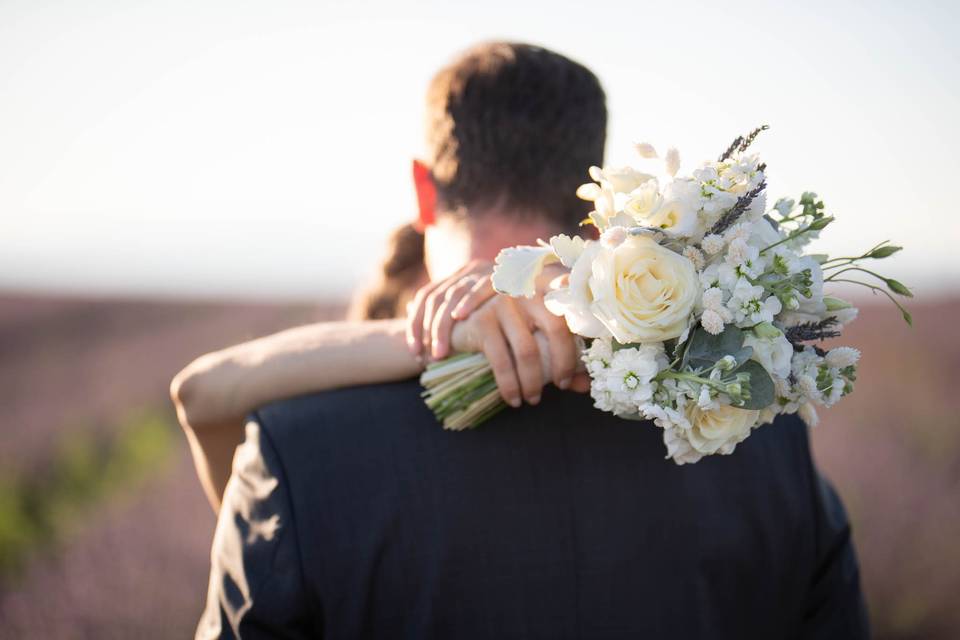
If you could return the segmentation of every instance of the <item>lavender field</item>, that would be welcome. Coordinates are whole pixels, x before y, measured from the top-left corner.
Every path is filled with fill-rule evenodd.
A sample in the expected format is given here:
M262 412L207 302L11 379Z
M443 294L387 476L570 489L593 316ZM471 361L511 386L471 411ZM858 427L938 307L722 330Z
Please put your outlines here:
M51 299L0 296L0 402L6 422L0 430L0 638L178 638L191 636L204 599L208 550L215 520L194 478L186 447L173 418L165 390L174 372L199 353L290 325L339 315L340 306L286 306ZM960 333L955 327L960 298L914 303L915 329L909 330L889 307L866 305L845 341L866 352L856 394L828 412L813 433L817 459L839 489L851 512L876 636L889 639L946 639L960 636L960 609L953 605L960 586L960 399L954 385L960 371Z

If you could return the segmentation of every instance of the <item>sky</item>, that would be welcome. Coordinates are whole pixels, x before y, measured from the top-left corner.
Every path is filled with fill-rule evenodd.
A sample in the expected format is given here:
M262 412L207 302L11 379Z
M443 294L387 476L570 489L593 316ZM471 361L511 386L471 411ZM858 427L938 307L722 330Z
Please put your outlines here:
M422 98L432 74L458 51L479 40L508 39L542 44L584 63L596 72L607 91L610 114L607 164L630 164L637 140L680 149L684 171L718 154L735 136L765 122L772 127L755 145L769 166L770 198L816 190L836 219L817 250L847 255L889 238L907 249L883 265L885 271L930 296L960 292L960 219L955 204L960 133L960 4L949 2L588 2L309 2L213 0L97 1L0 0L0 289L82 294L300 300L342 297L372 272L390 230L415 216L409 164L422 153Z

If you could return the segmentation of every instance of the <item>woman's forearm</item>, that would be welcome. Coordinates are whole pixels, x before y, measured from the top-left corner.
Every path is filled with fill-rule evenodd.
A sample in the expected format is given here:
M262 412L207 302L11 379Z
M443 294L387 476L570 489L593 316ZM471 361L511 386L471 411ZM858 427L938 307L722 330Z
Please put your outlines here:
M194 361L176 376L171 386L171 393L181 424L186 431L200 479L209 498L216 509L230 473L234 448L243 440L243 419L251 411L268 402L297 395L347 386L401 380L417 375L422 367L406 347L404 321L400 319L362 322L330 322L301 326L205 355Z

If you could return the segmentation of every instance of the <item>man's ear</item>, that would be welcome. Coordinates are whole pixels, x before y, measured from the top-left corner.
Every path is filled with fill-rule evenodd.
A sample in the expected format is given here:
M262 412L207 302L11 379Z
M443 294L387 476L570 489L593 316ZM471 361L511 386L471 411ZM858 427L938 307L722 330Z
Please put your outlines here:
M436 187L430 171L422 161L414 159L412 165L413 179L417 195L418 207L418 216L415 226L422 232L429 226L435 223L436 217Z

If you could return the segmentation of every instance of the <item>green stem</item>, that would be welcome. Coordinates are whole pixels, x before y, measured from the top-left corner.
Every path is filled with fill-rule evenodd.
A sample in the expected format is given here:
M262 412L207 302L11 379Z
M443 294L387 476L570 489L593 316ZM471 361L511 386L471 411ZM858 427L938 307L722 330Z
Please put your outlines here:
M844 273L852 271L860 271L873 276L882 281L886 282L886 278L874 272L859 266L851 266L844 268L837 272L832 274L823 281L827 282L838 281L834 278Z
M863 286L876 292L878 291L886 296L904 315L906 317L910 316L909 312L887 291L883 288L858 281L847 279L836 279L831 282L844 282Z

